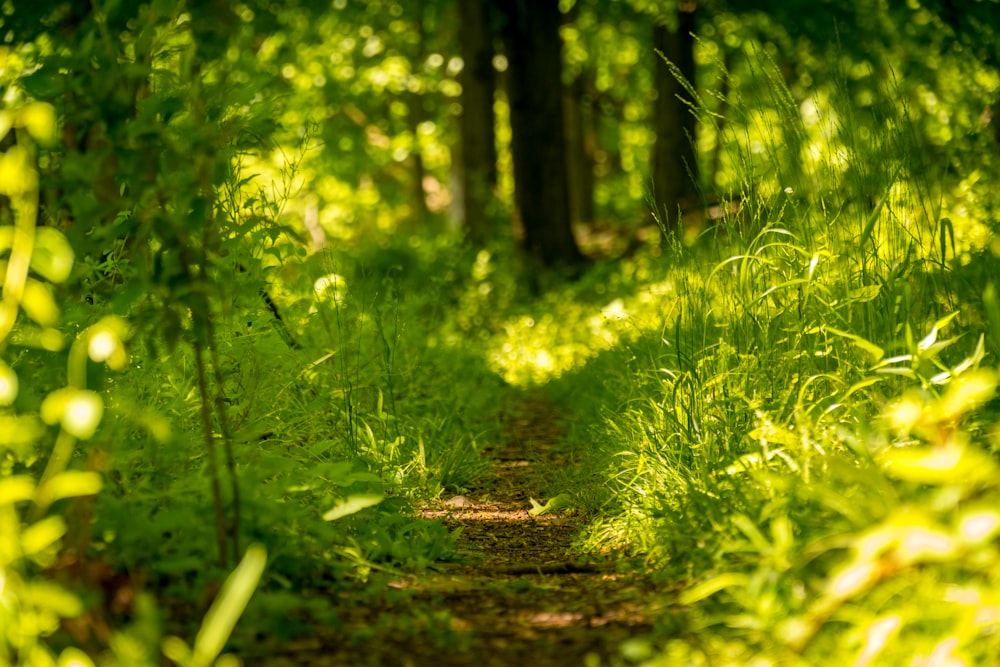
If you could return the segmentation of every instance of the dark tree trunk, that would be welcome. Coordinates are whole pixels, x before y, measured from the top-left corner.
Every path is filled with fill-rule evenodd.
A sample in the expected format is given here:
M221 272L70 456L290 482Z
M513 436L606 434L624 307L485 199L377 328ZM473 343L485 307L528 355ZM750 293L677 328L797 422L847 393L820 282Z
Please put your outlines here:
M571 220L575 223L591 223L594 218L594 174L593 153L588 148L588 127L591 122L592 112L585 96L585 82L586 72L582 72L566 87L564 101L566 121L566 136L571 202Z
M508 63L508 94L512 131L512 151L515 186L515 201L523 223L525 251L543 267L579 265L586 261L579 250L572 232L564 118L562 100L560 18L558 0L496 0L504 18L503 36Z
M663 222L669 230L677 230L680 211L695 203L698 179L698 165L694 147L696 127L696 120L690 108L681 98L689 98L684 87L660 56L656 54L655 81L657 96L654 109L654 126L656 137L653 160L653 195L658 210L664 217ZM654 28L654 46L668 60L675 65L684 79L693 86L695 82L694 41L692 35L696 30L695 2L681 1L677 11L676 30L659 23Z
M460 76L462 112L460 123L460 170L463 219L467 234L473 242L480 243L488 239L492 232L488 211L497 177L497 156L495 138L495 122L493 108L496 77L493 65L493 50L489 3L479 0L458 0L459 20L459 43L464 65Z

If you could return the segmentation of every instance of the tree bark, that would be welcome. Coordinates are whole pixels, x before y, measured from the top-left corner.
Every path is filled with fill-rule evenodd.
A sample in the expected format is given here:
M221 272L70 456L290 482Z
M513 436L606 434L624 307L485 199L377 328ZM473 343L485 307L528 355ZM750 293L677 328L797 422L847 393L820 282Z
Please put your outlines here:
M497 178L497 156L495 134L495 120L493 108L496 77L493 65L493 50L489 3L479 0L458 0L459 22L459 43L464 65L460 75L462 112L460 123L460 185L464 227L469 238L475 243L485 242L492 233L489 215L489 205L492 200Z
M512 151L515 186L515 201L523 223L525 252L543 267L582 265L586 260L578 248L572 231L565 126L562 102L560 15L558 0L496 0L504 18L503 37L508 63L508 94L512 131Z
M594 217L594 168L592 151L588 150L587 130L593 114L585 97L585 83L586 72L582 72L565 88L564 103L566 122L566 136L571 202L571 221L577 224L593 222Z
M653 161L653 192L655 203L668 230L677 231L680 217L679 212L695 203L699 173L695 147L696 119L688 105L681 99L688 97L683 85L671 71L661 57L656 54L655 81L657 96L654 109L654 127L656 134ZM679 74L691 85L695 84L694 41L693 34L696 29L696 2L681 2L678 6L674 29L659 22L654 28L653 39L655 48L679 70Z

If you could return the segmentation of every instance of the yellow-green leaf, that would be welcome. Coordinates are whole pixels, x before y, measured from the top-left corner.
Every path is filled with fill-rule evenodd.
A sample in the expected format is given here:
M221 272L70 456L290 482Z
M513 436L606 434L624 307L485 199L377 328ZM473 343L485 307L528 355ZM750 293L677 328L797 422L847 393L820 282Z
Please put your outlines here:
M21 544L23 552L29 556L37 554L56 544L64 535L66 531L66 524L61 516L49 516L23 529L21 535Z
M20 123L37 142L49 146L55 142L57 126L54 107L50 104L42 102L34 102L24 106L20 111Z
M683 592L680 596L679 600L682 605L690 605L707 598L727 588L746 586L749 580L746 575L735 573L727 573L712 578L701 583Z
M71 647L64 650L60 655L57 663L58 667L94 667L94 663L88 655L79 649Z
M98 473L86 471L66 471L50 479L41 490L49 504L65 498L94 495L98 493L102 486L102 479Z
M946 446L934 446L888 449L879 458L889 475L898 479L923 484L968 484L991 478L996 474L996 467L990 458L975 450L961 445L954 444Z
M348 497L328 511L323 515L323 519L327 521L333 521L358 512L366 508L379 504L385 497L380 494L356 494Z
M943 421L953 421L990 400L995 393L997 384L997 377L994 371L986 369L979 369L956 377L949 383L947 391L939 400L935 406L936 416Z
M34 606L51 612L60 618L74 618L83 613L84 607L79 598L72 593L55 584L43 581L27 582L23 588L22 600Z
M25 282L21 305L25 313L35 322L43 327L51 327L59 322L59 309L51 290L47 285L30 278Z
M206 614L202 626L195 639L190 667L209 667L222 650L232 631L254 592L265 567L267 558L265 548L258 544L250 546L240 563L225 582L218 596Z
M14 402L18 394L19 383L17 375L7 364L0 360L0 406L9 406Z
M16 475L0 480L0 507L30 500L34 497L35 489L35 482L29 475Z
M32 255L30 265L32 270L42 277L54 283L64 282L70 275L74 264L74 252L68 240L60 231L52 227L41 227L36 230L35 245ZM2 239L0 241L0 250L3 246Z

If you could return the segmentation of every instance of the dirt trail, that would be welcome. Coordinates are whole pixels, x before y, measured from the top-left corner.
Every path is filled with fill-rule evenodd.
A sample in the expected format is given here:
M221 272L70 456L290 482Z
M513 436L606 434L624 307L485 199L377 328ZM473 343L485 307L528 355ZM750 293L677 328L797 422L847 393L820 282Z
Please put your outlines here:
M581 528L576 515L557 511L531 516L531 498L545 502L534 482L539 467L564 465L555 446L564 435L556 410L544 400L531 397L518 398L504 411L504 440L486 454L495 462L492 484L427 508L421 513L428 518L443 518L448 526L461 530L457 545L468 561L392 583L409 594L403 599L353 614L351 625L369 624L372 640L335 648L320 639L327 651L307 650L296 659L267 664L368 665L411 667L496 667L514 665L541 667L608 665L623 640L649 632L653 611L643 583L633 574L617 574L612 563L582 562L574 558L570 544ZM413 627L385 620L410 614L414 620Z

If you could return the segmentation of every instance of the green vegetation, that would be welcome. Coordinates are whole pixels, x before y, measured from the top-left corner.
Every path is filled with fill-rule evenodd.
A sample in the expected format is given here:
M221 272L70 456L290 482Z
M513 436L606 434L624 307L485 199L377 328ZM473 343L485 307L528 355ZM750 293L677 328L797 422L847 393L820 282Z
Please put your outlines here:
M471 645L461 620L426 595L434 575L470 561L453 524L424 510L493 488L514 400L543 404L562 434L524 512L573 523L575 557L644 576L657 613L594 665L983 665L1000 663L1000 270L998 163L1000 3L982 0L959 12L949 3L787 3L780 11L752 2L560 1L566 125L554 135L568 163L562 186L565 229L517 181L524 159L549 160L513 137L531 118L498 86L486 115L493 162L455 148L476 130L457 123L474 82L462 61L471 19L451 2L195 3L121 1L36 8L0 1L0 667L112 665L263 665L314 634L354 647L412 640L458 656ZM669 62L683 110L695 118L693 163L660 168L691 182L662 196L649 179L660 143L654 23L690 49L691 64ZM517 76L502 51L533 37L504 26L520 4L498 0L486 25L489 79ZM547 589L520 578L490 583L496 598ZM697 3L696 40L679 31ZM354 622L366 608L384 610L372 624Z

